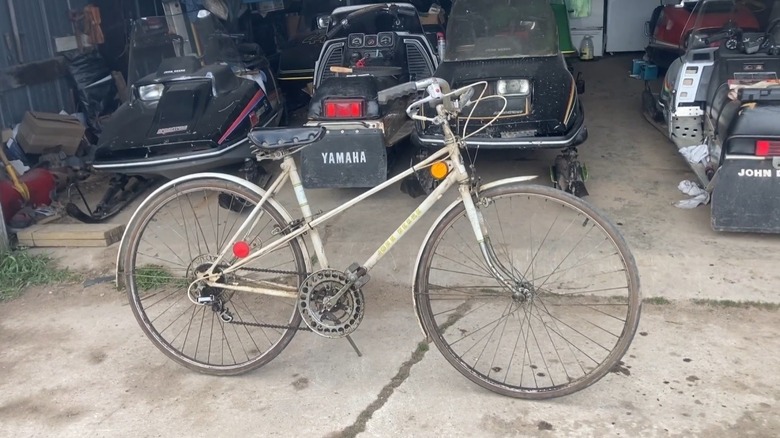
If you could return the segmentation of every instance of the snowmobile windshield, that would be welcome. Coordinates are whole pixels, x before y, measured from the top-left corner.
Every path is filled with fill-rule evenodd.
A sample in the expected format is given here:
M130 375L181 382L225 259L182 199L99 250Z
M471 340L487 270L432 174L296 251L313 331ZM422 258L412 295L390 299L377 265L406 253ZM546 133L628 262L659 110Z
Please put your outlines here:
M551 56L558 54L558 37L556 21L549 0L459 0L454 3L450 16L446 34L447 40L444 61L484 60L488 59Z
M759 30L759 24L753 12L745 6L730 0L705 0L696 2L692 9L690 22L693 23L691 30L683 35L683 45L694 48L704 46L719 45L726 32L732 31L753 32Z
M227 64L235 70L243 69L243 60L235 38L227 32L215 16L205 11L201 11L197 13L178 15L140 18L134 21L131 34L129 54L128 81L131 86L140 80L180 74L185 75L206 66L216 64Z
M345 9L341 11L334 11L332 18L332 25L328 32L328 38L344 38L353 33L376 34L383 32L406 32L420 34L424 33L417 11L412 4L392 4L384 3L380 4Z

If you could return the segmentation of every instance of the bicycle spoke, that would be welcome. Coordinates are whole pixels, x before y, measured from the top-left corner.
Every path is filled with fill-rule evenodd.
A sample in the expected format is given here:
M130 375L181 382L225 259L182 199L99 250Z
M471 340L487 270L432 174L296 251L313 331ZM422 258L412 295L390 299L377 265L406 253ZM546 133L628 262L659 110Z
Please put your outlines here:
M626 264L625 248L612 236L615 230L600 220L585 204L571 205L576 202L554 190L537 187L530 189L517 187L495 192L507 194L489 197L488 208L481 208L483 224L492 238L493 252L501 269L505 269L516 284L503 285L487 270L486 275L477 275L463 264L485 267L474 254L464 256L466 244L461 230L472 227L463 209L447 217L432 234L431 240L423 249L424 274L416 288L416 303L423 322L441 353L467 378L491 390L516 397L545 398L567 394L589 385L601 378L625 351L636 328L638 311L635 286L629 279L637 267Z
M221 282L282 290L296 290L306 266L297 238L282 245L270 253L253 259L239 270L207 283L198 279L197 274L211 268L218 276L238 259L230 252L215 265L220 252L233 243L229 240L249 216L244 212L261 199L259 194L233 182L204 179L175 184L150 203L128 227L133 240L129 245L132 254L127 267L128 291L133 309L146 333L155 345L183 365L211 374L237 374L263 365L280 353L296 332L300 321L295 299L220 288ZM283 237L274 234L274 228L284 224L284 216L266 204L260 212L262 219L245 236L246 242L259 247Z

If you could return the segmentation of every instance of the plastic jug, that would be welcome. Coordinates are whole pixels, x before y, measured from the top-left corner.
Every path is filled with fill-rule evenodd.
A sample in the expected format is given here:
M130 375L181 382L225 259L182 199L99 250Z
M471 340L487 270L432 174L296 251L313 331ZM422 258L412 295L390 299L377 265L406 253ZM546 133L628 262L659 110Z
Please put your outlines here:
M586 61L594 59L594 44L591 35L586 35L582 40L580 46L580 59Z

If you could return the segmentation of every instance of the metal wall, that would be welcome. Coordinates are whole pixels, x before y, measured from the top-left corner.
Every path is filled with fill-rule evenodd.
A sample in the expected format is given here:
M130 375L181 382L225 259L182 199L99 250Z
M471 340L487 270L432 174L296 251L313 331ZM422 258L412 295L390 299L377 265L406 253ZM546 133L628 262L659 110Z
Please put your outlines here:
M69 9L82 9L89 0L13 0L15 15L21 42L23 63L45 60L55 56L54 38L68 36L74 34L68 13ZM15 89L0 94L0 126L9 127L21 120L25 112L29 110L56 112L63 110L73 112L76 108L66 79L61 79L56 82ZM7 0L0 0L0 69L9 67L16 64L15 47L11 41L10 52L6 42L6 34L13 35L12 22Z

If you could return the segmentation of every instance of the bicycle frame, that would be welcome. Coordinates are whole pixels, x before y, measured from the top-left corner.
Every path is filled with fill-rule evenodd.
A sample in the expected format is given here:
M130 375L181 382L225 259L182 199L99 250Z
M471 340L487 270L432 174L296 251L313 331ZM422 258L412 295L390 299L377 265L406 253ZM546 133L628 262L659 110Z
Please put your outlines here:
M201 281L210 287L293 298L297 297L298 288L266 281L253 281L262 284L272 285L274 289L218 283L219 277L237 271L249 262L268 254L304 234L309 234L321 270L330 268L324 246L317 227L369 197L381 191L418 171L423 170L438 161L444 161L451 171L407 218L361 266L368 273L382 258L441 198L446 191L456 183L469 220L487 266L493 275L510 290L523 289L523 281L513 269L504 267L489 244L487 229L472 197L470 180L460 152L460 144L448 124L444 122L442 126L446 145L423 161L376 187L315 219L312 213L294 158L290 155L285 156L281 165L282 173L277 177L258 203L206 272L191 284L190 288ZM299 207L303 215L303 222L294 226L288 233L217 273L215 269L231 250L234 243L243 240L257 224L261 216L263 205L281 190L288 180L292 184ZM441 118L446 115L440 105L437 109Z
M315 219L308 203L297 166L292 156L286 156L281 165L282 173L277 177L264 195L213 263L211 269L204 274L207 285L225 289L293 297L297 296L297 289L289 286L277 285L272 289L216 283L215 276L232 273L254 260L270 253L282 246L306 233L309 234L320 268L325 269L330 268L324 246L317 227L369 197L381 191L418 171L423 170L438 161L445 161L451 170L431 194L407 217L362 266L369 272L378 262L430 209L453 184L459 183L461 198L466 205L477 238L480 243L484 240L484 231L479 224L478 215L469 190L469 178L457 145L455 141L433 154L427 159L376 187ZM292 184L299 206L305 221L292 231L226 268L219 274L213 274L214 268L228 255L233 243L239 241L251 231L261 217L263 204L281 190L289 179ZM280 293L279 288L286 289L290 293Z

